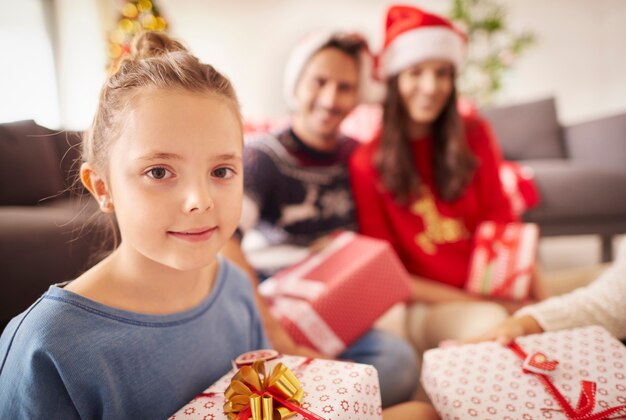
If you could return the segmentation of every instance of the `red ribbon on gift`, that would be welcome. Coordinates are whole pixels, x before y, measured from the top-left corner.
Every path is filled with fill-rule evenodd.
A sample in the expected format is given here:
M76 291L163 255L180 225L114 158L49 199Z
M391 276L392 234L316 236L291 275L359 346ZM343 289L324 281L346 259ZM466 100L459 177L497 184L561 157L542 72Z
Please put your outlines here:
M255 392L258 395L265 396L269 396L273 399L281 403L285 407L300 414L307 420L327 420L312 412L303 408L299 405L293 403L282 398L271 391L267 391L263 393ZM240 412L236 418L236 420L246 420L250 418L252 414L252 410L249 406Z
M475 247L484 249L486 253L486 263L489 263L497 257L496 244L499 244L504 247L509 248L514 244L517 238L505 239L504 235L507 225L500 223L495 223L493 235L490 237L477 237ZM533 271L534 265L516 271L508 275L504 280L501 285L491 291L490 295L497 297L505 296L507 291L514 285L514 283L518 276L526 274Z
M626 405L623 405L606 409L597 413L593 413L596 402L596 383L591 381L581 380L581 391L576 408L572 407L565 397L561 393L551 381L547 375L526 370L524 372L536 375L544 384L548 392L557 402L569 420L591 420L614 419L622 419L626 418ZM528 356L517 343L513 342L507 347L523 360L526 360ZM618 417L611 417L615 415L621 415Z

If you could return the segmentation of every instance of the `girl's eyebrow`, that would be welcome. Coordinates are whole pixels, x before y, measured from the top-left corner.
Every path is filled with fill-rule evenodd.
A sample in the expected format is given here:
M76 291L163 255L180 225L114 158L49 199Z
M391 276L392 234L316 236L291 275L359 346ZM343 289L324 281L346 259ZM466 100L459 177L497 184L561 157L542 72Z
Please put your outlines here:
M241 156L237 154L232 153L229 153L225 154L221 154L215 157L216 160L242 160Z
M182 156L173 153L161 152L151 152L153 153L148 153L142 156L137 157L136 160L162 160L160 159L169 160L183 160Z
M149 160L183 160L183 157L179 155L174 153L160 152L151 152L153 153L148 153L142 156L137 157L136 160ZM217 160L243 160L239 154L231 153L219 154L212 159Z

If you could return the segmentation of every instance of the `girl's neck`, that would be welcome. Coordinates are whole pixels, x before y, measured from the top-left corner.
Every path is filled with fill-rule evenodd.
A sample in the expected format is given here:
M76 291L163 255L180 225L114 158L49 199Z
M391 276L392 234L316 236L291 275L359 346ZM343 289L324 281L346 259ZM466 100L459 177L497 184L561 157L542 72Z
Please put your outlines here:
M433 126L432 124L426 124L413 122L411 121L408 127L408 132L410 139L414 140L415 139L420 139L425 138L431 135Z
M122 244L112 254L67 287L68 289L105 305L129 311L147 314L171 314L191 309L207 298L213 287L219 265L217 260L209 265L197 270L181 271L155 262L137 254L134 249L128 249Z

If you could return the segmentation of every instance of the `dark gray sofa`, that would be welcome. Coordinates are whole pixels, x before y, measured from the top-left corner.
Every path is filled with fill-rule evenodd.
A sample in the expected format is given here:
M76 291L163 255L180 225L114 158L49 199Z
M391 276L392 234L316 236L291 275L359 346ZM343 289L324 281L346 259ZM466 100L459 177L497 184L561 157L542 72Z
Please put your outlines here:
M12 123L0 124L0 279L2 283L0 295L0 332L12 317L25 309L39 297L51 284L74 278L89 266L99 249L107 246L103 234L109 222L98 217L97 205L80 187L78 195L74 196L67 191L79 166L72 166L79 155L77 148L79 137L77 133L56 132L40 126L31 121L20 121Z
M482 115L490 122L500 142L505 159L516 161L532 169L541 195L541 203L524 215L525 221L539 223L543 236L598 234L602 242L602 262L612 259L612 239L614 235L626 233L626 113L568 126L563 126L559 123L554 99L550 98L522 104L481 110Z

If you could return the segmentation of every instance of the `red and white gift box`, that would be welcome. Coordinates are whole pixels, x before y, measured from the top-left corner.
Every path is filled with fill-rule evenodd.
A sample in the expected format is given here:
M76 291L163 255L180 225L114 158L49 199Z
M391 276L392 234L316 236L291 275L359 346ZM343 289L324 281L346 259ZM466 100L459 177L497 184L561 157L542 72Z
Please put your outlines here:
M328 356L336 356L368 330L385 311L395 304L406 300L410 294L410 278L400 260L387 242L349 232L344 232L335 237L326 247L297 264L264 281L259 288L260 293L268 299L270 310L297 343L313 348Z
M531 279L535 264L539 235L539 229L536 224L528 223L511 223L505 224L488 221L480 224L475 234L474 247L470 263L469 278L465 286L467 291L477 294L507 299L522 300L528 298Z
M325 419L355 419L373 420L382 418L382 409L377 370L369 365L285 355L266 363L270 368L276 363L281 362L291 369L300 382L304 390L304 397L301 407ZM235 372L234 369L170 417L169 420L180 419L190 420L197 419L228 419L223 410L225 401L224 394ZM298 414L291 419L303 419L302 415Z
M626 414L626 347L600 326L537 334L519 338L509 347L492 342L428 350L424 355L421 381L427 394L442 419L545 419L584 419L623 418Z

